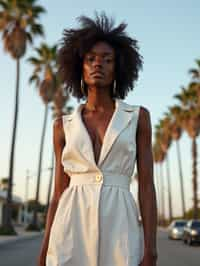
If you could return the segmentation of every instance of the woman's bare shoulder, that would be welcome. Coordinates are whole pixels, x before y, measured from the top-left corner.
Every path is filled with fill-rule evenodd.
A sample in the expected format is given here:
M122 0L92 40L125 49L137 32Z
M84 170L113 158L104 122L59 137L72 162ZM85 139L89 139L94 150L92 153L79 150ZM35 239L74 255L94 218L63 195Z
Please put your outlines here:
M140 106L140 110L141 116L149 116L150 114L150 112L148 108L143 106Z
M143 131L150 132L151 130L151 119L150 112L146 107L142 106L140 106L139 114L138 129Z

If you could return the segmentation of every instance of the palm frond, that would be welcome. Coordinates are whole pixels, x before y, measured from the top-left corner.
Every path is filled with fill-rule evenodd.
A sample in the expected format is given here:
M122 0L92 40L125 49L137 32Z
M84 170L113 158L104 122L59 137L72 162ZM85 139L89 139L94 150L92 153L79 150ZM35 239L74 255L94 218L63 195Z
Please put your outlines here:
M41 15L41 13L46 13L46 9L43 7L39 5L35 6L34 7L33 5L32 10L34 17L39 17L37 16Z
M32 83L36 83L36 85L38 85L40 80L38 76L39 75L32 75L29 79L29 80L30 85Z
M30 43L33 44L33 39L32 35L28 32L26 32L27 38Z
M197 59L195 60L199 69L200 69L200 59Z
M41 64L43 62L41 60L35 57L29 57L27 60L28 62L36 66Z
M192 79L198 78L200 75L199 71L195 69L191 69L187 72L189 72L190 75L191 73Z
M37 23L33 23L32 25L31 23L30 29L31 33L35 35L37 35L44 36L45 34L44 35L44 30L42 25Z

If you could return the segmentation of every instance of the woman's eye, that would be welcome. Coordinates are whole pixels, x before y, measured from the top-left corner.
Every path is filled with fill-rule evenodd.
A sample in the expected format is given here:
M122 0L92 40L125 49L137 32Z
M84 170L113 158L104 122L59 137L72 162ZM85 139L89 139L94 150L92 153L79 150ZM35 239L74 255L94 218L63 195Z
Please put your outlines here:
M86 58L88 62L90 62L94 61L94 57L93 56L89 56Z
M105 58L105 60L107 63L111 63L112 61L112 59L110 58Z
M86 61L90 63L94 62L96 58L94 57L96 56L90 55L92 56L89 55L87 56L86 57ZM111 58L105 57L103 57L100 59L107 63L109 63L113 62L113 59Z

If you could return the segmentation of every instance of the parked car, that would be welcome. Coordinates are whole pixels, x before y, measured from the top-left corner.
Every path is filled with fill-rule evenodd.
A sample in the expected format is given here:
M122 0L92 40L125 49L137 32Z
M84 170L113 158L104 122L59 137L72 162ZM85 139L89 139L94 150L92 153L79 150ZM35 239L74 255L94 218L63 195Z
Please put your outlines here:
M171 239L182 239L184 226L187 224L187 220L175 220L173 221L172 221L168 228L168 238Z
M192 219L194 220L189 220L184 228L183 236L182 238L185 244L186 243L190 245L191 245L195 242L200 242L200 220L196 220Z

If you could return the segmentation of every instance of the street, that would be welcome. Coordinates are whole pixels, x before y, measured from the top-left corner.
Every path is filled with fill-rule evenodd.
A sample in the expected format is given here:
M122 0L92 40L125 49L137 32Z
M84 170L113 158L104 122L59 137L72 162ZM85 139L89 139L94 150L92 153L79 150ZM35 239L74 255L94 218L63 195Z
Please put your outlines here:
M177 240L173 241L168 239L166 231L158 230L158 253L159 257L157 266L199 266L200 258L200 245L196 244L190 247L191 246L184 245L182 241ZM7 244L5 246L1 245L0 248L0 266L36 266L36 259L39 249L42 237L37 236L30 240L23 240L17 241L13 243Z
M158 266L199 266L200 264L200 244L194 244L194 246L190 246L186 245L180 240L169 240L166 232L160 231L159 229L158 234L158 254L159 258L158 261Z
M37 255L39 251L40 245L42 239L41 235L36 237L31 238L33 239L22 240L16 241L12 243L7 243L4 245L0 245L0 266L35 266L37 265L36 261Z

